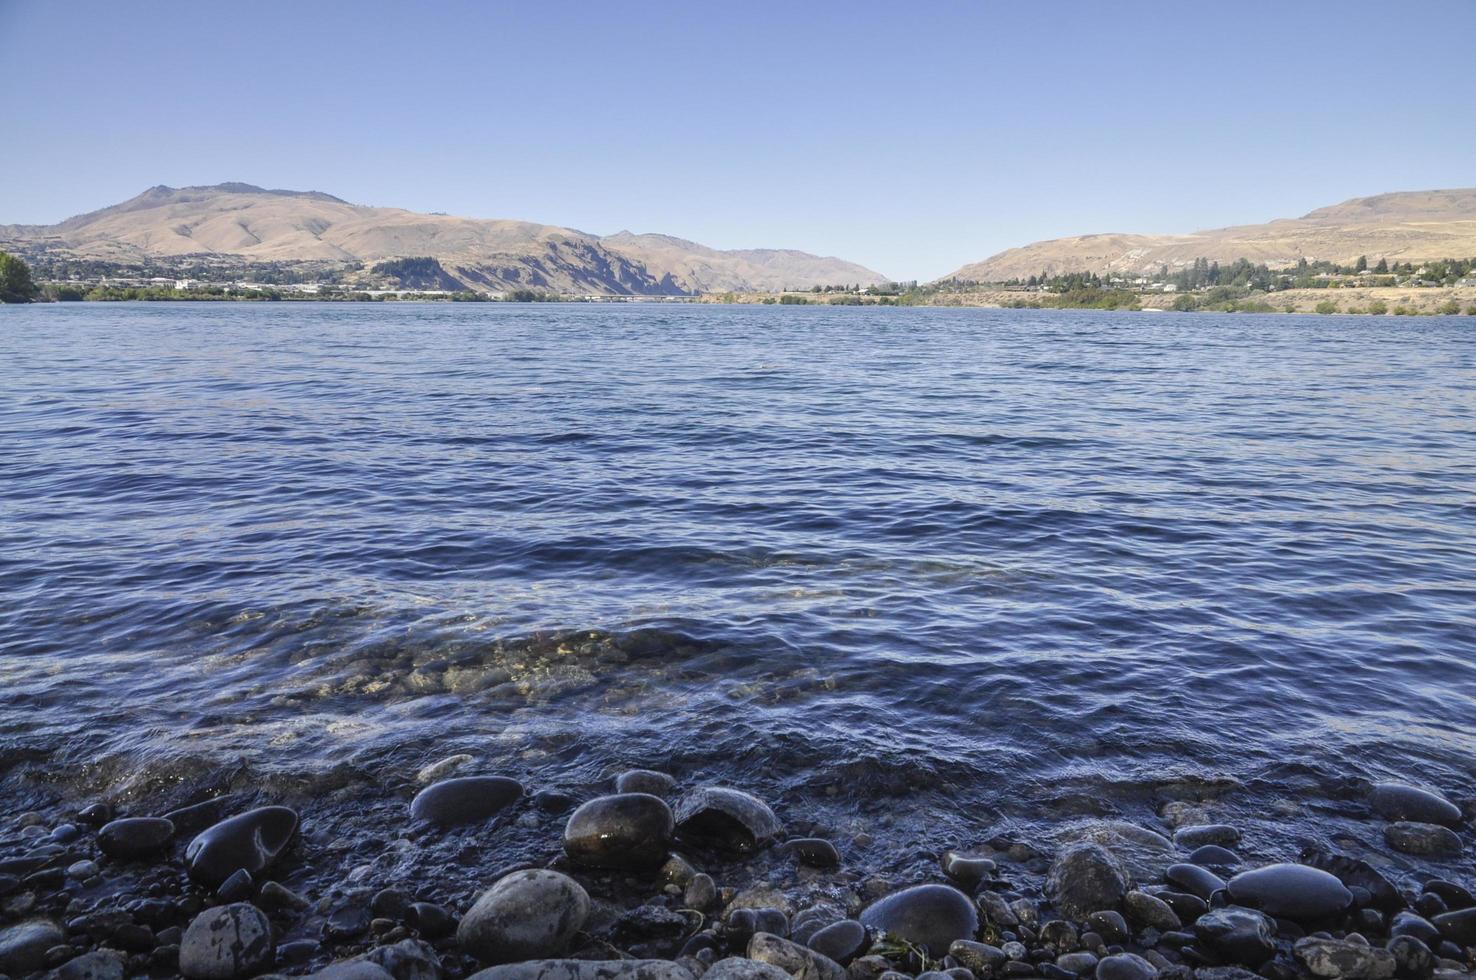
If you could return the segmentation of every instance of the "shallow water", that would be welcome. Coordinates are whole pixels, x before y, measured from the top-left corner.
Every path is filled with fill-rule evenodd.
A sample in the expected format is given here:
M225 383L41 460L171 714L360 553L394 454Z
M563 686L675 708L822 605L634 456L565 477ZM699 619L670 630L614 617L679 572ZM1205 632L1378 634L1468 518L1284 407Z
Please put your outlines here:
M1336 814L1357 780L1399 776L1469 800L1476 790L1476 330L1467 320L971 310L573 305L89 304L0 309L0 745L9 778L67 797L158 794L224 770L282 788L402 771L462 750L532 785L591 786L627 764L741 785L826 826L889 826L918 840L1084 815L1148 815L1168 780L1237 780L1240 810L1282 823L1308 809Z

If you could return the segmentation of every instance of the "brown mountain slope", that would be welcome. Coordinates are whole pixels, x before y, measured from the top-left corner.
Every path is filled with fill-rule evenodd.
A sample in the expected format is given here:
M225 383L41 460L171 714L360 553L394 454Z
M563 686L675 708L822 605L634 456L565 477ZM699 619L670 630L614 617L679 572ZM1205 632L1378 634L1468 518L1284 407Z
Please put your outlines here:
M203 254L236 256L248 261L331 261L372 263L398 257L432 256L461 281L485 290L532 287L571 293L651 294L656 295L886 281L882 275L848 262L796 252L722 251L663 236L622 234L605 238L566 228L513 220L465 218L355 205L323 193L268 190L244 184L232 183L203 187L155 187L126 202L47 226L0 225L0 242L35 250L119 262Z
M1365 254L1372 263L1381 257L1402 261L1476 256L1476 188L1394 193L1355 199L1314 211L1302 217L1179 235L1100 234L1044 241L1006 251L959 269L946 278L978 282L999 282L1046 272L1153 273L1165 264L1172 269L1190 264L1199 256L1226 264L1242 257L1274 268L1294 265L1302 258L1348 263Z

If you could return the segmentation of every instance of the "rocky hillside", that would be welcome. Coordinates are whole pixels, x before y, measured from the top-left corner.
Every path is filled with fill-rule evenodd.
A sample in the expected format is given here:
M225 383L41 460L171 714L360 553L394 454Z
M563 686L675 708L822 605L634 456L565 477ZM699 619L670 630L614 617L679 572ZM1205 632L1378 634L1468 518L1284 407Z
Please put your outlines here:
M230 256L257 262L317 261L374 264L401 258L433 258L456 280L481 290L532 288L568 293L671 295L717 291L761 290L886 281L881 274L852 263L793 251L748 250L722 251L667 236L622 234L603 237L561 227L505 219L475 219L356 205L324 193L264 189L246 184L228 183L203 187L154 187L126 202L48 226L0 225L0 248L125 263L199 255Z
M1476 188L1383 194L1322 208L1298 218L1177 235L1098 234L1044 241L1012 249L958 269L947 278L977 282L999 282L1046 272L1153 273L1166 264L1172 270L1202 257L1225 264L1243 258L1274 267L1294 266L1300 258L1348 263L1365 254L1372 263L1381 257L1402 262L1476 255Z

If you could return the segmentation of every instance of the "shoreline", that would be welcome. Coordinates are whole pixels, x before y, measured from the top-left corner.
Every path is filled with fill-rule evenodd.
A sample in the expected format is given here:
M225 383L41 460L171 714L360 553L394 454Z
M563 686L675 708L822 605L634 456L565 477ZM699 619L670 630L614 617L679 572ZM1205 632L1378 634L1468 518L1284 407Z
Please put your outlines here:
M1469 812L1433 792L1398 784L1359 784L1345 809L1387 843L1382 856L1350 844L1263 847L1230 805L1243 788L1219 779L1163 783L1152 817L1068 820L1049 835L981 829L977 840L876 840L885 833L815 824L746 792L639 768L579 790L524 785L460 754L431 761L366 795L351 787L281 800L259 786L231 785L178 797L63 800L32 785L28 811L5 818L0 855L0 969L12 976L230 978L277 974L407 980L698 980L892 980L927 975L930 980L1295 980L1465 980L1476 964L1476 898L1471 897ZM853 854L879 845L897 855L880 869L855 862Z

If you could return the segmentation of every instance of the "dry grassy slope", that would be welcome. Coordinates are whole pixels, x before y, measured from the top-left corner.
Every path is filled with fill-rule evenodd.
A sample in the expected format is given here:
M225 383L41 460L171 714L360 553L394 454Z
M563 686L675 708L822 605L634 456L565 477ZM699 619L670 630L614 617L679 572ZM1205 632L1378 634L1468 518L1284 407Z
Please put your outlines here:
M1274 267L1294 265L1301 258L1348 263L1360 256L1403 261L1476 256L1476 188L1394 193L1356 199L1314 211L1300 218L1178 235L1101 234L1045 241L1002 252L983 261L959 268L947 278L981 282L996 282L1048 272L1151 273L1166 263L1171 268L1188 264L1200 256L1226 264L1242 257Z
M188 188L154 187L129 201L50 226L0 226L0 240L44 243L89 257L118 261L217 252L259 261L339 260L373 262L395 257L432 256L470 285L490 289L531 286L568 292L673 294L688 292L882 281L883 276L853 264L798 252L720 251L662 236L618 235L607 239L566 228L512 220L473 219L353 205L323 193L265 190L242 183Z

